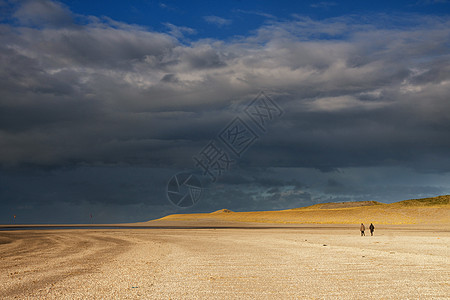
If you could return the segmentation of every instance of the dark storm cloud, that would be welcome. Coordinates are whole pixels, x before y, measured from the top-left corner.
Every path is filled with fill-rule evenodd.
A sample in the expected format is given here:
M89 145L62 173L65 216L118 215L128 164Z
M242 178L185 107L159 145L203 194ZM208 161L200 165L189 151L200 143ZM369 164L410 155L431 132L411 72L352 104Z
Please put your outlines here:
M292 208L310 205L312 200L311 194L307 191L295 188L291 185L274 187L266 187L256 184L250 184L228 185L219 183L213 188L204 190L204 195L200 202L191 211L200 211L209 212L225 208L235 211L255 211Z
M169 82L169 83L171 82L176 83L180 80L178 80L175 74L167 74L160 80L164 82Z
M275 188L289 186L300 188L304 186L300 182L295 180L284 180L280 178L271 176L270 172L266 169L250 169L245 170L239 169L234 170L230 173L225 173L219 180L220 184L230 185L242 185L255 186L263 188Z
M58 2L34 1L21 3L14 14L16 25L1 24L0 47L0 164L7 167L28 164L39 166L122 164L185 168L192 166L192 157L247 105L262 87L286 110L284 116L272 124L238 163L243 166L264 167L276 166L309 167L328 171L346 167L385 165L406 166L425 171L435 170L450 171L449 158L450 64L448 18L434 18L423 16L409 16L344 17L318 21L299 16L290 21L267 23L252 34L227 41L201 40L190 43L181 43L182 33L196 33L193 29L168 25L169 33L153 32L141 27L120 23L105 17L76 16ZM408 26L396 26L409 18ZM253 178L258 182L263 185L264 178Z
M0 197L4 203L14 202L15 195L20 194L25 200L22 205L47 205L63 201L71 204L82 202L93 204L99 203L124 204L130 205L145 202L151 205L162 204L158 198L152 198L148 196L158 194L160 198L164 198L164 189L167 179L171 175L171 171L166 169L131 168L124 166L116 166L112 167L97 167L93 168L85 167L70 169L39 170L27 168L11 171L1 171L0 176L1 182ZM143 201L142 197L148 198ZM40 195L34 198L33 195Z
M143 221L164 216L169 213L176 212L176 208L170 205L166 199L164 188L168 179L172 176L174 171L170 169L146 168L120 166L112 167L88 167L48 169L25 168L7 169L0 170L0 197L1 203L0 219L4 222L14 215L18 216L18 223L30 223L34 222L43 223L49 222L64 223L89 223L93 221L97 223ZM94 220L90 219L90 214L94 215Z

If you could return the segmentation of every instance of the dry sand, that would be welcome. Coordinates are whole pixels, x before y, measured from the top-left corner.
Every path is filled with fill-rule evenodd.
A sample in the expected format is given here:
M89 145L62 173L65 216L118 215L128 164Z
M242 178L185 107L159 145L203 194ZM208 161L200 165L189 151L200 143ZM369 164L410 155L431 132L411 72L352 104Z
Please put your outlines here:
M450 228L450 195L446 195L430 198L407 200L389 204L372 201L349 202L335 203L322 203L311 206L277 211L266 211L234 212L224 209L212 213L178 214L169 215L158 220L158 222L165 221L224 222L241 222L264 223L293 224L305 223L306 224L356 224L369 221L377 224L396 225L415 224L419 225L436 224ZM141 224L151 225L154 221L142 223Z
M306 225L299 228L286 228L150 229L88 229L0 231L0 298L5 299L226 299L334 299L338 298L349 299L423 299L450 298L450 267L449 256L450 234L448 230L426 228L422 226L378 226L374 236L359 237L359 226L320 226L313 228Z

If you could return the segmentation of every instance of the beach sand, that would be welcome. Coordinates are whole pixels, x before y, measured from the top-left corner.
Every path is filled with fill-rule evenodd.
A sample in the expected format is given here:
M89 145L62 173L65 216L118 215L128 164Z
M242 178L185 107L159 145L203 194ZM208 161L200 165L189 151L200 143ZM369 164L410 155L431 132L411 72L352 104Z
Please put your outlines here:
M417 225L403 226L377 226L374 236L360 237L358 223L354 226L334 226L302 225L298 227L272 228L121 229L85 229L0 231L0 294L2 299L204 299L337 299L367 299L450 298L450 263L449 259L450 231Z

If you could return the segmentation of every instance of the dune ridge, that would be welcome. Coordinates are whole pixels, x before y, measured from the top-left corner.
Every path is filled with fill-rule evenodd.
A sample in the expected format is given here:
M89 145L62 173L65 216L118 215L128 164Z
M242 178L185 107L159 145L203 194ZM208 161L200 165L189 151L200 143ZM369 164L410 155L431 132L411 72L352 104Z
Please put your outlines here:
M154 221L198 221L221 222L240 222L286 224L352 224L364 222L370 222L380 224L392 225L411 224L436 225L450 225L450 194L437 197L405 200L389 204L373 201L346 202L334 203L323 203L305 207L276 211L233 212L227 209L224 209L210 213L176 214L166 216Z

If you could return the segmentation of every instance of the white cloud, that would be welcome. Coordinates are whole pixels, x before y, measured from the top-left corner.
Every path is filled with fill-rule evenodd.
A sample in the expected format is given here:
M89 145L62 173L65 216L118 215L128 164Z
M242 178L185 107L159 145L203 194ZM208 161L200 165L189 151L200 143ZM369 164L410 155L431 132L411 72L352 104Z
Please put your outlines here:
M336 97L328 97L320 98L316 99L308 105L311 111L327 111L329 112L347 110L360 110L358 111L376 109L382 108L389 104L389 102L385 103L377 101L378 102L370 101L362 101L352 96L340 96Z
M196 30L192 28L183 26L177 26L173 24L169 23L164 23L164 25L171 31L169 31L171 35L175 37L180 39L184 37L187 33L187 35L192 35L196 34Z
M224 26L229 25L233 22L229 19L226 19L221 17L210 15L212 16L205 16L204 19L207 23L213 24L219 27L223 27Z
M244 14L248 14L255 15L267 18L268 19L273 19L273 20L277 19L274 15L264 12L261 11L249 10L236 9L235 12Z

